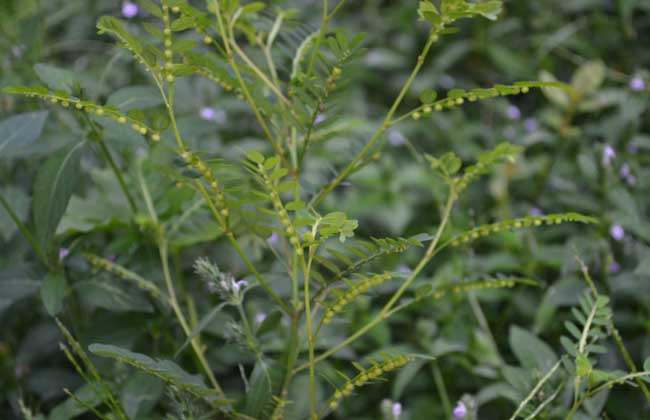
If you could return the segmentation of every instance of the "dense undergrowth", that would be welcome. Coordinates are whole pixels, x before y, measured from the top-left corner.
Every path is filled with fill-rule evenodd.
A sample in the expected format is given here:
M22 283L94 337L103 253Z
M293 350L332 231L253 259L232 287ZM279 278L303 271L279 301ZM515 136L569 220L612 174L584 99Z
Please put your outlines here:
M650 7L642 1L516 2L450 0L407 2L285 1L265 2L161 0L136 2L28 0L0 4L1 77L0 118L0 418L205 419L304 419L308 418L403 419L551 419L646 418L650 402L649 276L648 171L648 51L643 34L650 31Z

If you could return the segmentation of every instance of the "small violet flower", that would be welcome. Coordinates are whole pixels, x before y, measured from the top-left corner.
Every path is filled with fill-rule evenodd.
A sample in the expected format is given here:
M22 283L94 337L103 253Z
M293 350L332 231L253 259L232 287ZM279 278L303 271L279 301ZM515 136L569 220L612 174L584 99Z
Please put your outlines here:
M642 91L645 89L645 83L643 79L639 76L636 76L631 79L630 78L629 86L630 90L637 92Z
M233 282L231 286L233 291L238 292L243 288L247 287L248 286L248 282L245 280L241 280Z
M624 238L625 234L623 227L617 224L614 224L610 229L610 234L614 240L619 241L620 241Z
M257 324L261 324L265 320L267 316L265 313L261 312L258 312L255 317L255 321Z
M524 127L526 131L530 133L533 132L537 131L539 129L539 125L538 121L534 118L526 118L524 121Z
M319 113L316 117L314 121L314 126L315 126L323 122L327 119L327 116L325 114L321 113Z
M139 8L136 4L129 1L125 1L123 4L122 9L122 15L126 18L130 19L134 17L138 14L139 10Z
M402 407L401 403L397 402L395 404L394 402L391 409L394 419L398 419L400 416L402 412Z
M610 264L609 268L609 272L612 274L616 274L620 272L621 268L620 264L618 262L614 261Z
M210 121L214 120L216 116L216 112L214 108L208 107L203 107L200 112L200 116L203 120Z
M404 145L407 141L405 137L400 131L394 129L389 131L388 135L388 139L389 143L393 146L399 146Z
M274 246L278 244L280 240L280 236L278 233L274 232L267 239L267 243L272 246Z
M544 216L544 212L539 208L537 207L533 207L528 211L528 215L535 217L539 217Z
M629 165L627 164L623 164L620 169L619 173L622 179L623 178L627 178L631 175L631 171Z
M223 125L226 121L226 113L222 110L217 110L211 107L203 107L199 113L200 118L206 121L216 122Z
M59 251L59 261L62 261L69 255L70 251L68 248L60 248Z
M522 115L520 110L518 106L513 105L509 105L506 110L506 115L509 119L514 120L518 120L520 119Z
M614 149L609 145L605 145L603 149L602 156L602 164L605 168L611 165L612 160L616 157L616 153Z
M460 420L465 418L467 414L467 409L464 403L463 402L459 402L453 410L453 415L455 420Z

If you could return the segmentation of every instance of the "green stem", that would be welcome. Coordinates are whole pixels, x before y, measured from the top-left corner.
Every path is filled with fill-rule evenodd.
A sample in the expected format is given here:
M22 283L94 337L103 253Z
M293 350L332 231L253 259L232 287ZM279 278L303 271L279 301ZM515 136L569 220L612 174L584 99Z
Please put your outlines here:
M133 198L130 193L123 177L119 169L103 139L98 142L102 154L108 163L117 179L133 213L136 213L138 209Z
M165 282L169 299L169 303L186 336L189 337L192 332L184 315L179 305L178 300L170 272L168 258L168 245L164 236L164 232L161 228L150 194L142 173L141 162L137 162L137 175L149 215L156 227L156 241L158 246L159 254L163 270L163 275ZM225 400L226 396L215 377L205 357L200 345L199 336L195 336L191 341L192 347L210 382L220 397Z
M421 53L418 57L416 65L397 97L383 121L381 125L365 146L339 174L336 178L323 188L311 201L311 206L316 207L344 180L357 169L357 166L379 140L388 127L393 116L402 102L422 67L433 43L437 41L438 37L436 33L432 31Z
M452 186L443 212L441 221L430 245L425 254L407 279L402 285L393 295L389 301L375 318L367 324L362 327L345 340L315 358L313 363L317 363L327 358L358 339L375 326L391 316L393 312L391 309L420 273L436 254L436 247L448 222L453 205L456 199L456 193ZM299 371L310 366L311 363L299 366L295 371Z
M31 233L27 227L20 219L0 192L0 202L23 235L31 245L34 251L38 256L42 262L45 266L49 266L48 260L43 250Z
M452 409L450 401L447 390L445 385L443 376L438 365L437 361L433 360L432 362L432 371L435 383L445 414L448 419L452 419Z
M320 28L319 33L315 41L315 44L310 57L306 74L307 76L311 75L315 61L317 56L329 22L328 5L328 0L323 0L323 7L322 20Z
M309 289L311 264L313 256L313 251L310 249L309 263L305 263L305 258L301 258L303 270L304 282L304 300L308 341L309 365L310 397L310 407L312 420L317 419L315 385L315 371L314 348L314 337L312 329L312 323L310 301L310 287Z

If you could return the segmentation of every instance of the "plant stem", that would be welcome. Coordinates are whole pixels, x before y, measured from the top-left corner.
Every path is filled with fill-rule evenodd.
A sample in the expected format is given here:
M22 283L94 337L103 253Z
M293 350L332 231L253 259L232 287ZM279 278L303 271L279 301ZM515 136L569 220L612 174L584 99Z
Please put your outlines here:
M435 384L438 391L443 408L445 412L445 416L449 419L451 419L452 413L452 409L451 405L444 381L444 379L436 360L435 360L431 362L432 364L432 371L434 379Z
M558 361L540 380L531 391L525 399L521 402L516 410L510 418L510 420L514 420L518 417L519 413L523 410L530 400L532 400L541 388L552 376L555 372L561 365L561 361Z
M159 254L163 270L163 274L169 299L169 303L186 336L189 337L192 332L182 311L179 305L169 268L168 255L168 245L159 221L147 186L142 173L141 162L137 162L137 171L138 179L149 215L155 225L156 231L156 241L158 246ZM219 396L225 400L226 396L215 377L210 367L200 346L198 335L191 340L191 345L209 380Z
M315 371L314 348L314 338L312 328L312 323L310 301L310 289L309 289L311 265L313 256L313 250L311 247L310 250L309 262L305 264L305 258L301 258L303 270L304 284L304 299L306 322L308 344L309 362L310 399L311 420L317 419L315 387Z
M48 260L43 250L40 245L36 240L27 227L20 219L14 211L1 193L0 194L0 202L23 235L25 237L32 247L32 248L41 260L45 266L49 266Z
M133 213L136 213L138 209L133 198L130 193L123 177L119 169L103 139L100 139L98 142L102 154L105 158L112 170L117 179Z
M287 314L291 315L292 311L286 304L273 290L265 279L260 274L241 248L235 237L233 232L228 229L223 219L216 208L204 186L197 180L195 184L205 200L214 216L224 232L226 237L233 248L245 264L253 274L260 284L280 308Z
M344 180L357 169L357 166L379 140L388 127L393 116L402 102L418 74L427 56L432 45L438 38L437 34L432 30L428 39L420 55L418 56L417 63L383 121L381 125L368 142L346 167L340 172L338 176L321 190L311 201L311 206L316 207Z
M311 54L306 73L307 77L311 75L315 61L317 56L329 22L328 5L328 0L323 0L323 5L322 20L319 32L317 38L316 38L314 47Z
M219 1L214 3L216 13L219 28L224 44L226 51L226 59L235 74L243 94L251 107L261 127L275 151L282 160L286 164L287 168L290 168L281 145L276 142L261 113L249 91L239 69L236 62L233 57L231 46L231 39L233 39L232 43L234 43L234 36L231 31L227 30L223 18Z
M451 210L456 199L456 194L452 186L443 212L441 221L430 245L425 254L407 279L386 304L375 318L367 324L362 327L342 342L321 354L314 359L313 363L317 363L327 358L356 340L377 325L392 315L391 309L420 273L436 254L436 247L448 222ZM299 366L295 371L299 371L309 366L312 363Z

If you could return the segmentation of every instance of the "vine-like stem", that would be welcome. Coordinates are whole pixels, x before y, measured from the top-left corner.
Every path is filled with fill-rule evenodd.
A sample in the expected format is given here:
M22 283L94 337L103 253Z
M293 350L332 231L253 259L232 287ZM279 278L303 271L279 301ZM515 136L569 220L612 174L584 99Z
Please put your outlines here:
M381 125L362 149L344 169L339 174L336 178L327 185L312 199L310 204L314 207L318 206L335 188L357 169L357 165L362 161L372 148L380 139L383 134L387 129L394 115L420 71L433 44L438 38L436 31L432 30L424 47L417 59L417 62L413 70L384 119Z
M304 285L304 300L308 346L310 394L310 408L312 420L317 419L315 387L315 371L314 348L314 337L312 329L312 323L310 301L311 301L309 284L310 282L310 272L314 249L310 248L309 260L306 264L304 257L301 260L303 269Z
M286 313L291 315L292 311L282 299L276 294L268 283L257 270L254 265L243 251L232 231L228 229L225 222L205 188L201 182L197 180L195 184L197 188L205 200L212 213L220 226L225 233L225 235L232 247L252 273L256 279L279 307Z
M133 213L136 213L138 209L132 196L131 195L123 177L119 169L103 139L100 139L98 142L102 154L108 163L117 179L120 186L126 198Z
M415 280L420 273L436 254L436 247L449 220L450 214L457 197L455 190L452 183L447 201L443 211L441 221L430 245L422 258L407 279L393 295L374 319L362 327L342 342L314 358L313 362L299 366L296 370L296 372L306 368L327 358L352 343L383 321L391 316L394 312L393 308L399 299Z
M155 233L161 262L170 305L178 321L186 336L189 337L192 332L179 304L169 267L168 256L168 245L163 231L160 226L155 208L141 170L141 166L138 166L137 174L144 200L150 217L154 223L156 231ZM226 396L214 375L206 359L197 336L191 340L191 344L194 351L210 382L219 396L225 400Z
M283 161L289 169L290 166L287 161L281 144L275 141L274 137L264 119L242 76L238 66L233 56L232 48L234 43L231 39L234 39L234 34L227 28L222 15L220 3L214 2L215 9L218 25L226 52L226 60L233 70L240 86L242 93L246 99L254 113L261 127L276 153Z
M30 244L32 248L37 255L45 266L48 266L48 260L43 250L38 242L31 233L25 224L24 224L13 210L2 194L0 192L0 202L11 218L14 222L25 238Z
M510 420L514 420L518 417L520 413L530 401L535 397L537 393L542 387L552 376L555 372L561 365L561 361L558 361L540 380L531 391L525 399L521 402L516 410L510 418Z
M308 76L312 73L314 64L319 51L320 47L328 26L330 18L328 12L328 0L323 0L323 5L322 20L318 35L317 35L312 53L309 60L307 69L306 74Z
M436 360L431 362L432 366L432 372L434 380L446 417L451 420L452 418L452 409L450 401L447 390L445 385L443 376L439 366Z
M609 322L609 327L615 342L625 362L632 373L637 373L638 370L627 349L612 319ZM577 256L575 257L581 269L583 276L591 291L595 299L600 295L590 274L587 266L582 259ZM643 380L639 378L635 378L635 381L642 391L647 402L650 402L650 391Z

